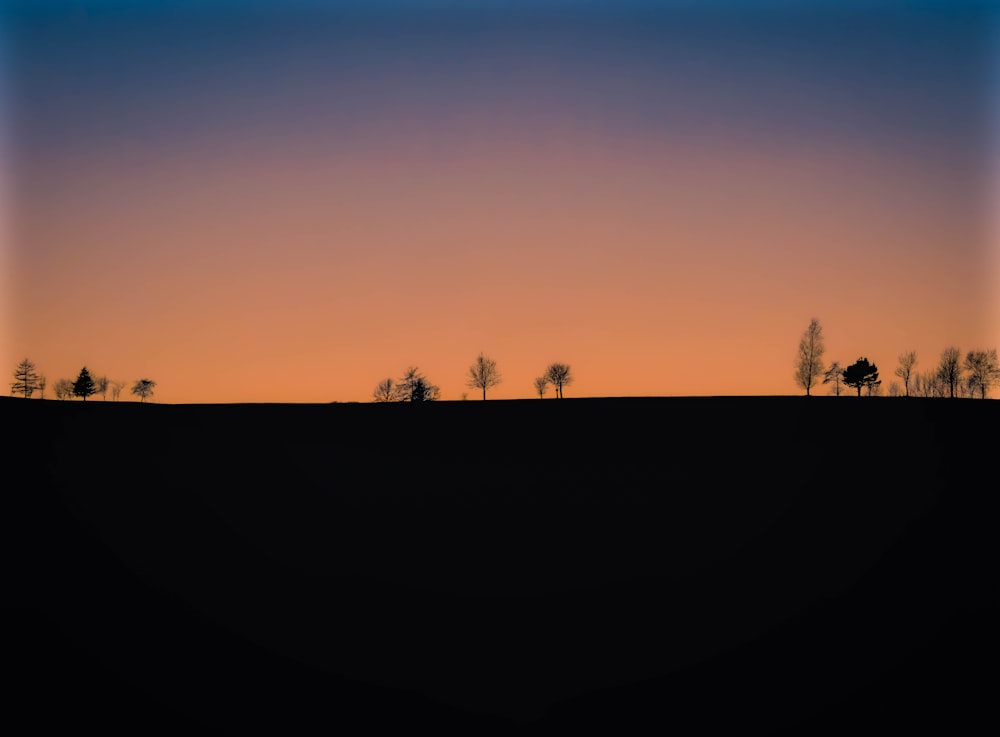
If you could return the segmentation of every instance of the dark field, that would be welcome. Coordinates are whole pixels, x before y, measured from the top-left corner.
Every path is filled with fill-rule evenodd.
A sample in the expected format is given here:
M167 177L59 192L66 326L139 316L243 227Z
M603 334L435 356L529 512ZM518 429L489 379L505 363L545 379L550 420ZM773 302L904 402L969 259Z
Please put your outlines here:
M3 532L4 721L28 718L35 732L70 726L130 734L197 729L227 731L428 729L473 735L509 731L676 729L684 734L729 730L816 735L927 729L966 734L982 719L996 729L1000 661L997 511L1000 401L805 397L721 397L470 401L417 404L175 405L0 399L6 439Z

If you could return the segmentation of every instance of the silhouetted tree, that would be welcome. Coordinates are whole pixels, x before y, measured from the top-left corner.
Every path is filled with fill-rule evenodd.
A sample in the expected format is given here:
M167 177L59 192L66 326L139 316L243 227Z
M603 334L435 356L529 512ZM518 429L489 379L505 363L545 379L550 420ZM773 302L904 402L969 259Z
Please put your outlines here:
M470 388L482 389L482 399L485 400L487 390L499 384L502 379L501 374L497 371L496 361L480 353L475 362L469 369L469 373L466 384Z
M992 386L1000 383L1000 365L996 348L988 350L974 350L967 353L964 364L964 370L968 372L969 387L974 394L984 399L989 393Z
M10 385L12 394L20 394L26 399L31 397L33 393L43 387L43 378L37 372L35 364L26 357L17 366L13 375L15 380Z
M432 401L438 399L440 395L440 391L438 387L430 383L419 371L416 367L410 367L399 382L401 401L415 402Z
M839 363L834 361L826 371L824 375L823 384L832 383L833 385L832 393L839 397L841 393L841 385L843 382L843 370Z
M102 400L106 400L109 387L109 379L105 376L102 376L95 378L95 394L99 394L102 396Z
M949 347L942 351L937 371L938 376L946 388L950 398L954 398L961 379L961 358L959 349L956 347Z
M376 387L373 393L374 402L394 402L401 401L401 394L400 387L396 384L392 378L385 378Z
M120 394L122 390L125 386L125 382L121 381L112 381L110 385L111 387L112 401L118 401Z
M867 389L871 391L870 387L879 385L881 382L878 377L878 370L876 365L868 361L866 357L860 357L858 361L844 369L843 376L844 383L856 389L860 398L863 389Z
M909 351L902 354L898 357L899 366L896 368L894 374L902 379L905 392L905 396L909 396L910 388L910 384L914 369L917 362L917 356L915 351Z
M811 389L824 371L824 363L822 359L825 349L822 328L818 320L814 317L800 339L795 376L796 383L805 390L808 397L811 393Z
M83 367L77 378L73 384L73 395L80 397L85 401L88 397L92 395L97 391L95 383L87 368Z
M957 391L957 396L964 398L979 398L980 391L972 376L964 372L963 378L960 382Z
M564 387L572 383L573 379L569 365L561 363L552 363L547 368L544 377L547 381L553 385L556 393L556 398L563 398L563 391Z
M941 380L936 370L931 371L914 373L912 377L911 395L919 397L934 397L938 398L947 396L947 388Z
M153 395L153 391L157 382L144 378L136 381L131 389L131 393L139 397L141 402L145 402L147 398Z
M54 393L57 399L61 400L65 400L73 396L73 381L64 378L57 381L54 387Z
M543 398L546 391L549 383L547 378L543 376L537 377L534 381L534 386L535 390L538 394L539 398Z

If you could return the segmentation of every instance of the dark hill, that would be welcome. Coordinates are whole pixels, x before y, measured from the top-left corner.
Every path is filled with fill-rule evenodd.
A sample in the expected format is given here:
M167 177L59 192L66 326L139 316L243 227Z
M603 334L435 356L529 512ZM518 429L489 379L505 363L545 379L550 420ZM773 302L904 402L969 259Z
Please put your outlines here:
M29 715L37 729L90 723L108 731L289 729L422 728L480 734L509 730L677 728L688 734L733 729L817 735L926 728L962 732L992 713L997 686L997 456L1000 403L990 400L799 397L708 397L468 401L418 404L176 405L0 399L8 471L4 494L6 674L17 684L3 695L6 719Z

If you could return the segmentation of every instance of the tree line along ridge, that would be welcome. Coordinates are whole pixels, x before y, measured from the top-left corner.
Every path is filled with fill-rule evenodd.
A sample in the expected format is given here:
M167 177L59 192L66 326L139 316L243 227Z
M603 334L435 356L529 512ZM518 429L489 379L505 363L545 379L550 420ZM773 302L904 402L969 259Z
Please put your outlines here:
M970 350L963 356L957 347L949 346L943 350L935 366L923 372L917 370L918 359L915 350L899 354L893 381L884 389L877 365L865 355L844 366L839 360L826 364L823 328L818 319L813 318L800 338L793 377L796 385L809 397L818 386L830 385L829 393L836 396L853 392L858 396L898 396L987 398L993 388L1000 385L1000 364L996 348L985 350ZM431 382L418 367L410 365L399 379L388 377L378 382L370 396L373 402L424 402L441 399L440 387ZM77 398L85 401L94 395L117 402L128 382L112 380L103 375L93 376L85 365L75 379L59 379L51 387L57 400ZM38 395L42 400L49 385L46 378L29 358L24 358L15 368L10 386L12 395L28 399ZM490 391L503 381L496 360L481 352L465 374L465 386L476 391L484 401ZM575 379L569 363L555 362L549 364L541 375L533 379L533 393L543 399L551 386L555 398L563 399L565 390ZM144 403L153 396L158 382L148 378L140 378L131 383L130 393Z

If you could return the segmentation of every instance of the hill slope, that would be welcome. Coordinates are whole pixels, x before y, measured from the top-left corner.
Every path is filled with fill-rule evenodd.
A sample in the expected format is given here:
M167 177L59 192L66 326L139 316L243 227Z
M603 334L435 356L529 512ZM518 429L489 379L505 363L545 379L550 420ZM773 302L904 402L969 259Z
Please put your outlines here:
M995 628L996 486L989 463L995 453L1000 405L996 401L804 397L704 397L311 405L152 405L2 399L0 414L11 431L4 513L11 595L2 612L14 637L4 665L19 680L7 703L43 724L99 720L115 732L140 722L174 728L366 724L483 732L594 726L610 729L642 724L700 732L735 726L832 734L863 727L954 726L988 714L997 683L972 667L1000 656Z

